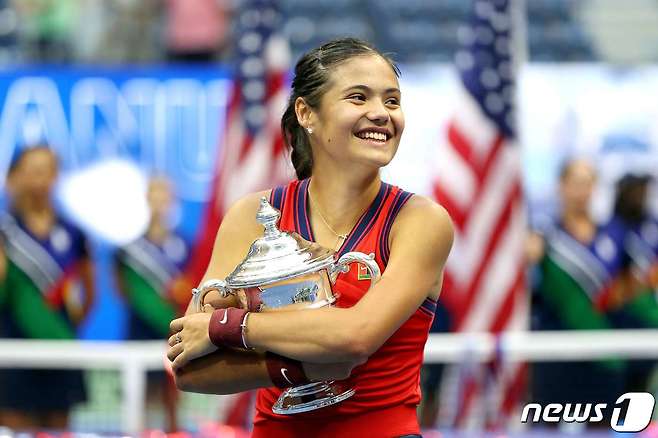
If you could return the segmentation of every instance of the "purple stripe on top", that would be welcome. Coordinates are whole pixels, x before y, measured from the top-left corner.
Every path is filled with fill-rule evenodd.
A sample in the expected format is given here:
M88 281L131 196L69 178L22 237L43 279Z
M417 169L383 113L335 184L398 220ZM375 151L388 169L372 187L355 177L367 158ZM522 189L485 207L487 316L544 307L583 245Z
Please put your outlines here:
M310 181L308 178L301 183L298 194L298 202L297 206L299 213L299 221L301 229L300 234L307 240L314 242L315 240L310 222L310 216L308 213L308 201L309 197L308 192L308 188Z
M371 205L361 217L357 224L350 234L348 238L341 247L338 252L339 256L351 251L358 246L358 245L372 227L383 207L385 200L391 191L392 187L388 184L382 182L378 193L375 199Z
M387 265L390 253L389 240L390 231L397 215L401 209L411 197L414 194L404 191L400 191L395 201L395 203L391 209L386 221L382 234L381 251L382 249L382 260L384 265Z
M429 298L426 298L423 302L420 307L420 309L425 311L431 314L433 316L435 312L437 307L437 301L435 301Z

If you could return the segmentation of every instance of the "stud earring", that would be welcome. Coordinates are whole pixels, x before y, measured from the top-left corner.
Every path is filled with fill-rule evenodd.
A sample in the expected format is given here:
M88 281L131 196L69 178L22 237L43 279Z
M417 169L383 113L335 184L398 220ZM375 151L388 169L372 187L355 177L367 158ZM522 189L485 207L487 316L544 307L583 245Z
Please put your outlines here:
M313 129L312 127L308 127L307 130L308 134L312 134L313 133Z

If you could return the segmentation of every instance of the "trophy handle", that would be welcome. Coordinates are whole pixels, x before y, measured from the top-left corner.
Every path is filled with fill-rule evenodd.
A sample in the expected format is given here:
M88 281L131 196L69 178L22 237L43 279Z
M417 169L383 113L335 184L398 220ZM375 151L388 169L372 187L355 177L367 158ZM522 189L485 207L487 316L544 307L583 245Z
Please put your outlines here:
M361 263L366 266L371 278L370 289L373 287L376 282L380 279L381 275L379 267L374 259L375 257L374 253L367 255L360 252L348 252L339 258L339 260L329 268L329 276L332 286L335 282L339 273L344 273L348 272L350 268L349 265L355 262Z
M193 306L196 312L203 312L203 300L208 292L215 290L219 291L222 297L225 298L229 295L233 293L227 286L225 280L215 279L210 279L203 283L200 288L193 288L192 291Z

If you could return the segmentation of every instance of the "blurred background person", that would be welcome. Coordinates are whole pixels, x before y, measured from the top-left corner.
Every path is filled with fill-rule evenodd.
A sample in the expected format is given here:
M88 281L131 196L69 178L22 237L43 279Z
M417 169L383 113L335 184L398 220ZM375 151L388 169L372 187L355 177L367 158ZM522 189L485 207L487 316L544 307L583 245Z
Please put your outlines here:
M219 52L227 48L229 38L228 1L210 0L166 0L166 48L169 61L180 62L209 62L214 61Z
M533 330L593 330L614 328L608 312L618 306L617 298L624 293L626 281L622 230L618 227L597 225L590 213L590 204L596 181L595 169L585 160L572 160L563 164L559 176L559 194L561 211L552 228L544 233L544 251L539 263L539 274L533 299ZM531 401L545 405L549 403L607 403L611 406L623 391L625 363L620 360L610 359L598 361L536 363L533 368ZM543 246L534 241L532 253Z
M126 301L128 308L128 340L166 340L169 334L169 322L182 312L178 311L189 302L191 288L182 275L182 269L187 261L189 252L187 242L171 227L171 215L174 196L170 182L162 176L150 179L146 196L151 215L147 230L143 236L118 250L115 257L115 268L117 285ZM176 410L178 394L172 379L168 377L165 371L148 372L147 387L147 395L150 401L160 399L164 405L167 431L178 431Z
M77 329L87 316L94 302L94 293L92 267L87 246L87 240L81 230L61 217L53 206L51 195L58 173L58 161L53 151L45 145L21 150L11 163L8 174L7 187L10 198L9 212L2 215L0 223L0 256L2 328L3 335L10 338L35 339L75 339ZM1 369L3 384L0 388L0 424L16 429L29 429L39 427L62 430L68 426L69 411L73 405L87 399L82 370Z
M18 13L20 26L20 43L27 54L27 58L44 62L65 62L71 60L71 39L73 34L72 30L76 24L77 0L13 0L12 4Z
M613 226L624 228L624 249L629 261L629 283L628 294L613 315L613 320L616 328L637 329L658 328L658 303L656 294L658 290L658 220L650 214L647 204L647 196L651 181L651 176L628 173L620 178L616 185L613 217L609 220ZM647 391L650 378L655 367L655 361L647 360L638 360L629 362L625 392L638 391Z

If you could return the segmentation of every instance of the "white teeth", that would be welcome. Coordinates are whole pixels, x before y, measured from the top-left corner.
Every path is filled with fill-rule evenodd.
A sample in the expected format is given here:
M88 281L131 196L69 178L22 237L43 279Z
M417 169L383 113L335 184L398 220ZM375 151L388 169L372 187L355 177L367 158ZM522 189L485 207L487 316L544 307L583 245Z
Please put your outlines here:
M386 134L378 132L368 131L358 134L359 137L365 139L372 139L380 141L386 141L387 137Z

